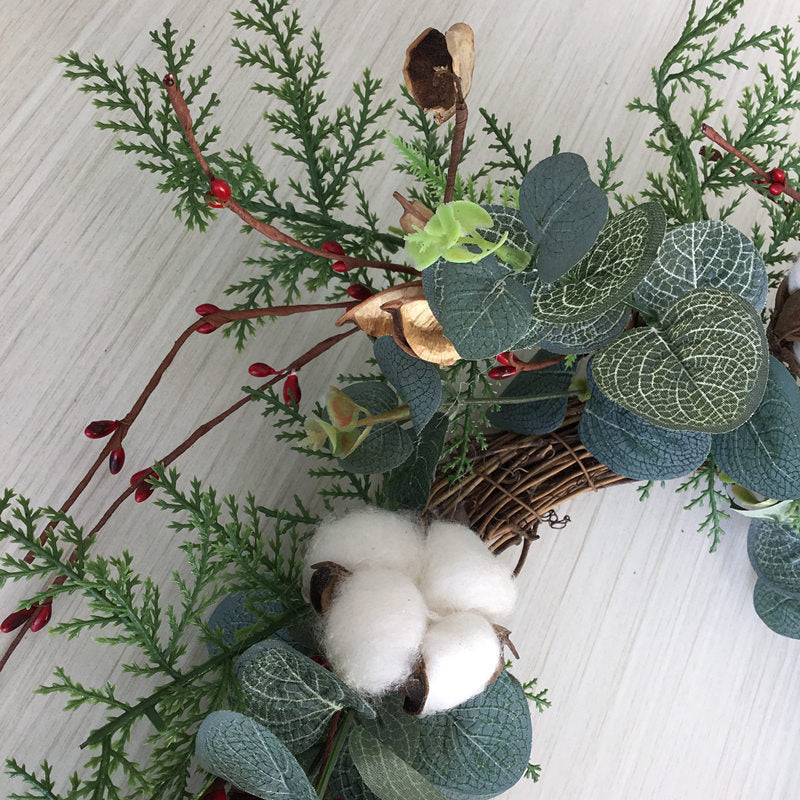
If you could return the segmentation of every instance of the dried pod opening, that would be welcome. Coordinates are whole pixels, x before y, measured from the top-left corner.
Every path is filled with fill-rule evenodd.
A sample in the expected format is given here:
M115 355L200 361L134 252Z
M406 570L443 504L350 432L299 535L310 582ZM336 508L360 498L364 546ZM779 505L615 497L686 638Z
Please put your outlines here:
M456 94L452 71L453 65L452 58L449 52L445 35L436 29L428 28L408 48L404 73L407 85L417 103L424 109L449 108L455 104Z
M423 711L428 695L429 688L427 674L424 661L421 657L416 663L413 670L401 688L404 697L403 710L410 715L417 716Z
M350 570L332 561L323 561L311 565L314 571L311 577L309 589L309 597L312 607L316 613L321 614L325 613L331 605L334 592L339 583L351 574Z

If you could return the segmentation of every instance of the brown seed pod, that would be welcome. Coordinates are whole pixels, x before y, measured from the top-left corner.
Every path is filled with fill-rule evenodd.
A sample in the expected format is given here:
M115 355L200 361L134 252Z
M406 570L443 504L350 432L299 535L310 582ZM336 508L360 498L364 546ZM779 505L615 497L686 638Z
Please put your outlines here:
M428 695L428 681L424 661L421 657L416 663L411 673L403 685L400 690L405 697L403 705L403 710L410 715L415 716L419 715L423 711Z
M394 192L393 197L400 203L404 210L399 222L401 229L407 234L413 233L425 227L427 223L435 213L420 201L416 200L410 201L398 192Z
M426 28L407 49L403 72L406 85L417 103L427 112L432 112L438 125L451 118L455 113L457 95L455 85L454 76L460 79L462 95L465 99L470 90L474 63L474 33L467 23L456 23L444 34L433 28Z
M338 327L348 322L353 322L365 333L376 338L393 334L392 316L381 308L383 304L399 299L423 296L422 282L418 280L394 286L377 293L354 307L347 310L335 323Z
M331 605L334 592L339 583L351 574L350 570L332 561L323 561L311 565L314 571L310 580L309 595L311 604L316 613L321 614L325 613Z

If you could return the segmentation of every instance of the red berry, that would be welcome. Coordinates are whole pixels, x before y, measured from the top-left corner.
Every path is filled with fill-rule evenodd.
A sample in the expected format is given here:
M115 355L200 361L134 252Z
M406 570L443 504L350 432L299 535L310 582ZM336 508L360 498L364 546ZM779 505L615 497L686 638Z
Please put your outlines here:
M13 612L6 617L0 624L0 632L5 633L10 633L23 625L37 610L39 606L35 604L28 608Z
M511 366L510 355L510 351L506 351L495 356L496 361L500 364L506 366Z
M85 428L84 433L86 437L93 439L102 438L111 434L118 426L118 421L112 420L97 420L92 422Z
M227 795L225 791L225 781L221 778L216 778L209 787L200 800L227 800Z
M147 468L139 471L133 474L130 479L130 485L136 484L143 476L149 472L153 472L151 468Z
M52 605L50 601L39 607L34 616L29 629L33 632L37 632L47 625L50 620L52 611Z
M769 193L774 196L779 196L783 192L784 188L784 184L775 182L772 182L768 188Z
M209 323L203 323L195 330L199 333L204 334L208 334L216 330L216 326L212 323L208 322Z
M211 195L224 202L230 199L231 195L231 189L229 184L225 181L219 178L215 178L210 181L210 191Z
M318 664L324 667L325 669L330 670L332 669L328 661L320 654L311 655L311 659Z
M125 454L124 449L120 447L112 451L109 456L109 470L112 475L119 473L123 467L125 459Z
M195 309L196 313L201 316L204 316L220 311L219 307L213 304L208 303L204 303L199 305Z
M341 274L347 272L348 268L344 261L336 261L331 265L331 269L335 272Z
M142 484L135 490L134 495L134 501L138 503L145 502L153 492L155 488L147 484Z
M336 255L345 255L345 251L339 243L335 241L326 241L322 243L321 248L324 252Z
M301 397L301 393L298 376L293 373L287 377L283 387L283 396L284 402L295 407L299 404Z
M498 365L500 366L492 367L488 372L488 377L494 380L502 380L511 377L516 374L517 371L515 367L508 365Z
M778 183L785 184L786 180L786 174L784 170L780 168L776 168L770 171L770 177L772 181Z
M175 85L175 79L173 73L167 73L162 80L162 83L166 86L171 86Z
M347 287L347 294L352 298L356 300L362 301L367 299L373 295L372 290L362 284L356 283Z
M154 487L146 481L151 477L156 477L155 471L150 468L146 468L132 475L130 479L130 484L133 485L140 481L140 479L144 478L135 491L134 495L134 499L137 503L142 502L150 496L154 490Z
M257 362L250 365L248 371L250 375L260 378L278 374L278 371L267 364L262 362Z

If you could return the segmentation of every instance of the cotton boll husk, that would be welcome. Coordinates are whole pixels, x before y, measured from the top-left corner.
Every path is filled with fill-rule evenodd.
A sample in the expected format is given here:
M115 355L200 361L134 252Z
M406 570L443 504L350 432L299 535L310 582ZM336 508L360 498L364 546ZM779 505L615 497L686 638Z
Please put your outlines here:
M421 716L432 714L451 709L480 693L484 689L499 667L502 656L502 647L493 626L482 615L472 612L459 612L442 618L430 625L423 641L422 651L428 682L428 694Z
M352 571L365 566L385 568L395 570L416 579L423 559L424 536L416 520L407 516L375 508L368 507L321 524L310 543L304 559L303 590L306 598L312 572L311 565L324 561L332 561Z
M492 621L501 622L511 614L516 598L516 583L509 569L493 555L475 533L466 526L450 522L436 521L431 524L428 530L421 582L422 591L429 608L441 614L470 610L482 613Z
M324 651L336 675L361 694L379 695L404 682L417 660L428 622L428 611L421 593L412 579L402 573L380 568L365 568L353 573L337 587L330 607L322 619L322 636Z
M788 277L787 288L790 295L800 289L800 259L794 263L788 272Z

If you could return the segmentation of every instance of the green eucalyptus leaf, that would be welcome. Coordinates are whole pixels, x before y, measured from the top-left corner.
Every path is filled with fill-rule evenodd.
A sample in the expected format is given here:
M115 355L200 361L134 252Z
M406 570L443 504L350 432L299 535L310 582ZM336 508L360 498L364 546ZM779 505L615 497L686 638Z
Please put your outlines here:
M236 672L245 706L249 715L272 730L292 753L302 753L326 734L332 716L342 708L349 707L368 717L374 716L375 712L365 701L328 670L284 643L276 640L265 640L248 649L236 662Z
M592 352L616 339L624 330L630 317L630 308L623 303L592 319L580 322L548 323L532 318L528 333L516 344L514 349L523 349L537 346L557 354L580 354Z
M703 287L725 289L741 296L759 311L765 306L768 284L767 272L763 260L750 240L729 224L715 220L703 220L679 226L666 234L650 269L635 291L635 300L637 307L659 316L684 294L696 288Z
M593 381L590 366L587 370L591 395L584 408L578 428L579 438L594 457L618 474L636 480L665 480L689 474L705 461L711 445L711 435L704 433L666 429L653 424L606 398Z
M413 452L406 462L393 470L384 481L383 488L389 507L422 511L427 502L438 462L443 449L449 423L447 415L437 412L418 435L413 447Z
M549 366L539 370L521 372L508 383L501 396L505 399L528 396L563 394L563 397L520 403L500 405L498 409L488 412L487 416L491 424L503 429L526 435L547 433L557 429L564 420L567 406L567 394L576 366L566 366L563 360L558 364ZM539 351L534 360L543 360L552 356L550 352Z
M419 718L409 715L403 708L405 697L391 694L384 697L376 707L377 715L374 719L365 719L363 723L364 727L382 742L390 746L398 756L409 763L413 761L418 748L420 733L420 723Z
M800 640L800 598L787 595L766 581L757 579L754 589L753 603L756 613L769 628L780 635Z
M538 163L523 179L519 192L520 215L527 229L538 246L536 265L540 279L550 284L566 272L591 248L608 215L608 201L603 191L592 182L586 163L580 155L565 152L551 156Z
M664 315L658 326L634 328L598 352L593 361L593 374L599 388L609 399L657 425L672 429L722 433L735 429L749 418L758 406L764 393L768 372L767 344L762 323L751 304L739 296L726 291L702 288L685 294Z
M446 796L439 791L421 774L363 727L357 727L352 730L348 739L348 749L355 765L366 786L381 800L447 800Z
M721 436L714 437L712 451L716 464L734 480L751 490L776 500L788 500L800 497L800 389L791 374L776 358L769 356L769 376L763 399L754 414L738 428Z
M595 319L626 301L647 272L654 259L665 232L666 220L663 210L657 203L645 203L614 217L604 226L591 250L565 275L550 288L533 298L533 316L546 322L571 323Z
M225 597L214 610L208 620L208 626L211 631L220 630L223 643L227 646L235 645L237 632L262 622L264 618L281 612L285 609L280 602L260 598L258 592L248 592L240 591ZM285 629L281 629L274 635L291 643L291 636ZM207 647L211 655L219 652L219 648L208 641Z
M752 519L748 531L748 554L754 570L760 579L767 581L782 592L800 598L800 530L788 523L780 523L766 519Z
M349 800L380 800L365 784L354 763L348 749L344 748L337 760L330 777L326 796L333 798L339 798Z
M374 342L374 355L383 374L409 405L411 420L417 432L421 431L436 411L441 401L442 389L438 370L433 364L414 357L405 352L399 347L391 336L382 336Z
M493 254L477 263L456 264L444 263L438 270L444 291L441 301L440 316L434 312L443 327L443 332L464 359L473 360L492 357L514 345L527 330L531 312L530 292L512 269L500 263Z
M393 469L406 461L413 452L413 441L409 433L396 422L376 424L357 449L347 456L338 460L339 467L355 473L383 473ZM365 408L373 415L383 413L398 407L399 403L395 392L385 383L378 381L367 381L356 383L344 388L344 392L359 405Z
M452 710L420 719L420 740L414 766L445 794L453 800L460 800L493 797L514 785L526 770L531 749L532 725L527 701L520 683L505 670L484 692Z
M201 768L234 784L237 788L261 798L272 800L317 800L317 796L309 780L297 761L282 742L268 728L241 714L230 711L214 711L205 718L196 735L195 754Z

